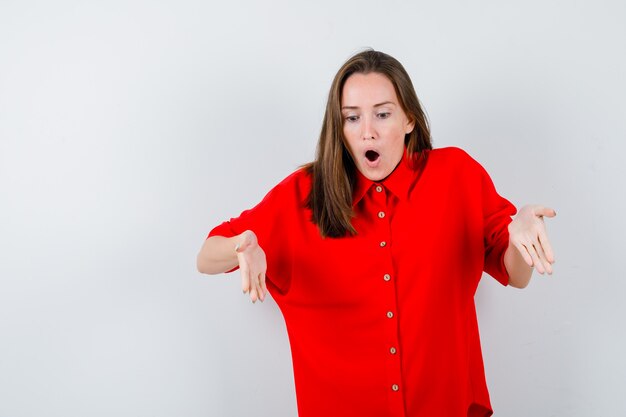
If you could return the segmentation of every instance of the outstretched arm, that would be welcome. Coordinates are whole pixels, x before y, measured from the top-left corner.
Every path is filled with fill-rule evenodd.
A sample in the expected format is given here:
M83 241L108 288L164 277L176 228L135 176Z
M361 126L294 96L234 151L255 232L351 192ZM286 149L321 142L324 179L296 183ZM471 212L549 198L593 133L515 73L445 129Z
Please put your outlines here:
M526 205L520 209L517 215L508 226L509 234L509 245L504 256L504 262L510 278L508 284L519 289L528 286L534 266L540 274L552 274L552 265L555 261L553 251L548 238L543 217L553 217L557 214L553 209L538 205Z
M240 267L243 293L249 292L253 303L258 299L263 301L267 290L265 281L267 266L265 253L258 243L255 233L249 229L239 235L229 238L221 236L212 236L206 239L197 257L197 268L199 272L207 274L217 274L229 271L238 266Z

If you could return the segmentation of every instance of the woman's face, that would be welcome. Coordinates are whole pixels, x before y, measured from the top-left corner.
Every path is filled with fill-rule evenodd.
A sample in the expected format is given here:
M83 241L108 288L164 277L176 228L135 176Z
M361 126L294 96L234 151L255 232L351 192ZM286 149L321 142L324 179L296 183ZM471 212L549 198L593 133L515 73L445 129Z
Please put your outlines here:
M404 136L413 130L414 123L409 120L400 105L392 83L387 77L379 73L355 73L348 77L344 85L341 98L341 108L343 119L343 132L347 146L357 168L364 176L373 181L379 181L385 178L393 171L404 155Z

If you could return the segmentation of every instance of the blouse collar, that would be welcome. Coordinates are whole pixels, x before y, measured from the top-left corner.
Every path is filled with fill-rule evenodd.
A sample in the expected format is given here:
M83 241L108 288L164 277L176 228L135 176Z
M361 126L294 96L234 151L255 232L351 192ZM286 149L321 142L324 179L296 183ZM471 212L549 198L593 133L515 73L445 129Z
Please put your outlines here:
M419 162L419 153L415 154L411 160L405 148L405 152L401 160L391 174L381 181L373 181L367 178L357 169L357 175L355 187L353 193L353 207L359 202L371 187L381 185L400 199L404 199L408 198L409 193L415 181L419 177L415 174L421 170L424 164ZM423 152L425 159L428 155L429 149Z

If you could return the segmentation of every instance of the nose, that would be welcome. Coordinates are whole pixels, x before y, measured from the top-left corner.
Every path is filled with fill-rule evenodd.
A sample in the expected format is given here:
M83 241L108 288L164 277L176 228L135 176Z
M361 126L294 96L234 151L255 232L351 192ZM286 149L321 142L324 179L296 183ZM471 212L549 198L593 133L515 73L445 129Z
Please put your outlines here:
M375 130L373 124L373 122L369 116L365 116L364 118L363 116L362 131L362 136L363 140L375 139L376 138L375 134Z

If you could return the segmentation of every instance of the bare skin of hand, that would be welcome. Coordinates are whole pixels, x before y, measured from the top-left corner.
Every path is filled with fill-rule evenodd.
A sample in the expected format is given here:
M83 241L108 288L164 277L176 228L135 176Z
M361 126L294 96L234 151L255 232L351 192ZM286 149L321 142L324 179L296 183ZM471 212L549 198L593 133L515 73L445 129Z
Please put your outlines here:
M547 273L551 275L553 271L552 265L555 261L554 254L548 238L544 222L544 217L553 217L557 215L554 209L538 205L526 205L521 208L516 216L508 226L510 242L516 247L526 263L530 266L535 268L541 274Z
M266 284L266 276L267 266L265 253L258 243L255 233L250 230L248 230L239 235L239 242L235 248L239 264L242 281L242 289L244 293L249 293L253 303L259 300L264 301L265 295L267 291Z

